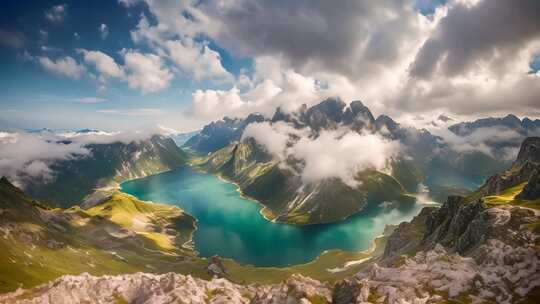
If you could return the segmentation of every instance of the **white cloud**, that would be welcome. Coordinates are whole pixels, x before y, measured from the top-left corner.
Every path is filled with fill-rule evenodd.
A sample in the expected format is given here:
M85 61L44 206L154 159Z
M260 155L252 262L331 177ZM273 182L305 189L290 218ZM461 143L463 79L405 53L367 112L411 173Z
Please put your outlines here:
M108 37L109 33L109 29L107 25L103 23L99 26L99 31L102 39L104 40Z
M185 39L183 40L169 40L164 43L164 47L170 59L184 72L193 76L195 80L200 81L205 79L229 81L231 81L235 78L222 66L219 53L211 49L205 44L197 43L190 39Z
M113 58L106 54L100 51L79 50L83 55L84 61L94 66L98 72L102 75L106 77L111 77L122 78L124 77L124 73L121 67L117 64Z
M271 124L267 122L263 122L259 123L252 123L247 126L242 135L242 139L253 138L260 144L265 147L266 150L275 157L284 161L286 154L287 144L291 142L290 135L294 134L298 136L307 136L305 130L297 130L291 126L284 122L278 122Z
M69 145L59 144L47 140L35 134L31 134L23 132L0 132L0 175L5 176L19 185L24 184L25 179L30 177L37 178L41 178L46 182L52 178L52 173L47 164L52 161L71 158L77 155L87 155L89 151L78 145Z
M159 126L142 131L112 132L95 131L82 133L76 132L54 133L50 131L45 131L37 133L28 133L24 131L14 131L8 132L0 131L0 176L5 176L17 185L23 187L29 181L47 183L54 179L55 173L50 166L58 161L90 156L92 152L86 147L91 144L108 144L119 142L126 144L147 139L156 134L163 134L167 132ZM67 139L70 143L66 144Z
M125 7L129 7L133 6L138 2L140 1L138 0L118 0L119 4L123 5Z
M169 30L165 24L159 24L155 26L151 26L147 18L143 15L136 29L131 32L132 40L137 43L148 42L157 53L171 61L186 75L193 78L198 81L209 80L219 82L232 82L235 78L222 66L220 56L218 52L211 49L206 42L198 42L192 37L188 35L180 35L180 39L175 39L170 37Z
M162 110L158 108L140 108L138 109L108 109L98 110L99 113L116 115L127 116L154 116L163 114L163 110Z
M63 21L66 16L67 12L67 4L61 4L63 5L58 5L54 6L46 11L45 14L45 18L50 21L55 23L59 23Z
M305 161L305 166L302 171L302 177L305 182L313 182L333 177L342 179L347 185L353 187L358 185L354 177L360 171L367 169L384 170L387 166L390 158L397 156L400 147L397 143L388 141L379 136L372 134L360 134L350 131L338 131L327 131L321 132L320 136L314 139L307 137L301 138L291 149L290 153L296 157Z
M107 99L98 97L82 97L80 98L75 98L74 101L84 104L91 104L102 103L108 101Z
M164 67L162 60L158 56L151 54L143 54L131 50L125 52L124 55L125 67L128 72L127 79L128 83L131 88L139 89L144 93L150 93L162 90L168 87L173 75L168 68Z
M46 57L40 56L42 57L38 57L38 62L47 70L51 72L69 77L75 79L79 79L85 71L84 66L78 64L72 57L68 56L60 58L54 61Z
M316 93L332 93L346 100L362 99L376 113L386 113L398 117L402 114L443 111L453 114L475 113L475 117L512 112L523 115L540 115L537 97L540 93L539 75L528 74L532 55L540 53L539 29L535 22L538 18L536 0L527 0L517 8L506 0L452 1L437 7L432 16L424 16L418 12L413 1L366 1L360 0L342 1L338 6L327 1L263 2L245 0L237 1L216 1L197 2L168 2L146 1L157 23L151 26L144 17L135 33L135 37L166 41L173 37L186 37L207 36L234 56L253 58L256 66L250 82L255 86L269 80L282 90L281 95L286 95L287 89L277 79L289 70L307 79L313 79L325 87ZM248 109L254 104L262 104L260 100L247 99L242 90L240 97ZM501 18L512 23L503 31L495 31ZM434 71L423 78L420 72L422 65ZM206 91L211 95L228 95L222 91ZM243 90L244 77L234 85ZM223 112L228 114L228 108L224 107Z
M197 117L203 119L218 119L224 116L237 117L242 117L254 112L258 112L270 117L275 111L277 107L281 107L285 111L290 111L295 110L303 104L311 105L327 97L336 95L333 88L321 87L320 83L315 79L310 77L306 77L291 70L282 71L278 69L277 73L271 77L275 79L265 77L261 77L262 80L255 80L254 85L246 91L242 92L236 87L226 91L222 90L198 90L193 93L191 113ZM256 65L257 69L260 65Z
M382 171L388 168L390 159L397 156L400 150L400 145L394 141L389 141L375 134L366 133L362 134L346 129L341 129L321 132L318 137L310 136L311 132L305 129L298 130L284 123L272 124L268 122L250 124L244 132L243 139L252 137L278 159L283 160L291 158L302 161L303 165L299 173L304 183L308 184L331 178L338 178L351 187L355 187L359 185L355 178L356 174L362 170L371 169ZM296 139L290 138L291 133L295 135Z

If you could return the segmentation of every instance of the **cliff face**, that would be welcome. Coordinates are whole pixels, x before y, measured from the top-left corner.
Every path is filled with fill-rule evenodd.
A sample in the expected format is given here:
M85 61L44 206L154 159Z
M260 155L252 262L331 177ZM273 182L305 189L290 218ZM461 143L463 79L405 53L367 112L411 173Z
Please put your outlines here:
M538 175L540 171L540 137L530 137L525 139L522 144L516 160L510 169L490 177L481 189L482 193L486 195L498 195L504 190L513 186L529 181L534 175ZM537 179L532 181L531 185L528 189L531 193L528 195L534 196L534 185L538 182Z

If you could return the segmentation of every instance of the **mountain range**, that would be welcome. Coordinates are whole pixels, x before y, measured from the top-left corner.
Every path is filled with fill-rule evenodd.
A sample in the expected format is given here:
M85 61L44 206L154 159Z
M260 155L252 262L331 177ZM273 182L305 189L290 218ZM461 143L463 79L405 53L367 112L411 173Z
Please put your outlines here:
M119 141L108 143L91 143L83 146L90 151L88 155L83 155L63 160L54 161L51 165L51 170L56 173L52 181L46 182L40 179L29 179L25 186L25 191L31 196L44 201L53 202L63 207L68 207L79 203L85 198L92 200L92 196L98 189L116 187L120 182L130 179L143 177L172 169L181 165L187 161L187 154L179 148L171 138L160 135L154 135L146 139L131 141L127 143ZM65 140L59 144L72 145L69 140Z
M413 195L424 185L428 187L431 197L441 202L450 194L465 194L478 186L489 176L510 166L511 162L490 151L478 150L454 150L455 144L426 130L401 125L385 114L376 118L361 101L354 101L347 105L338 98L329 98L312 107L303 106L295 112L285 113L279 107L270 119L257 114L251 114L245 119L224 119L205 126L200 133L188 140L183 147L202 156L192 162L203 170L223 177L238 184L244 194L254 198L264 205L263 214L268 219L286 223L303 224L323 223L337 221L361 211L370 202L393 202L397 207L405 208L414 201ZM317 139L322 132L340 130L362 134L375 134L389 141L398 142L401 147L400 154L392 158L388 170L365 169L355 173L354 179L358 181L358 187L348 185L338 178L331 178L308 184L301 181L302 160L291 157L279 159L269 153L267 149L255 140L243 138L244 131L250 124L263 122L273 126L284 123L296 130L307 130L309 139ZM456 135L463 138L483 128L502 128L511 127L520 135L502 143L496 142L489 146L498 152L502 146L517 148L525 136L540 131L536 127L539 121L532 121L526 118L522 121L512 116L500 119L494 118L484 119L471 123L458 123L447 128ZM288 145L292 145L299 140L297 135L291 135Z
M139 273L100 277L88 274L62 276L54 281L31 289L23 289L0 295L1 303L73 303L90 299L105 303L157 303L181 301L189 303L371 303L460 303L464 302L499 303L536 303L540 294L540 256L537 249L540 231L540 193L538 185L540 138L532 137L524 140L517 157L510 168L491 177L480 187L467 196L449 196L440 207L426 207L411 221L387 228L369 256L360 260L346 262L339 267L326 269L333 277L354 268L354 273L345 279L318 281L297 273L282 281L269 284L240 284L230 277L236 266L214 257L206 269L215 278L207 280L208 274L198 274L196 266L191 271L197 278L176 273L175 264L190 268L189 251L181 253L169 245L183 243L192 230L193 220L179 209L158 205L152 206L128 196L114 196L108 201L85 210L74 208L63 210L50 209L29 198L5 179L0 180L0 201L4 219L1 226L4 237L0 240L7 263L0 264L0 271L13 273L13 269L26 269L3 283L3 290L13 290L18 281L34 276L28 287L57 276L71 264L69 272L78 273L87 268L98 274L102 271L107 273L132 272L145 267L152 270L156 267L170 273ZM145 230L128 220L143 215L148 219ZM259 277L272 276L273 268L256 269ZM156 246L161 251L176 252L170 259L146 246ZM172 234L168 228L174 220L180 233ZM60 258L73 263L42 263ZM117 239L113 242L108 241L111 236ZM155 256L145 260L146 255Z

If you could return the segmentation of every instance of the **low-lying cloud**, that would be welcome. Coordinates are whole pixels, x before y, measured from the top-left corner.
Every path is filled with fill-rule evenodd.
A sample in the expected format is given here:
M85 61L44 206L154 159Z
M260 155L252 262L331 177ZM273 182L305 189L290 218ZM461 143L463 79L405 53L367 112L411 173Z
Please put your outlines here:
M306 129L295 129L291 126L284 123L275 123L264 122L249 124L244 133L242 138L253 138L277 159L283 160L292 158L302 163L301 169L299 173L304 183L308 184L331 178L338 178L351 187L355 187L359 185L355 177L358 172L368 169L383 170L387 168L390 159L397 156L400 150L400 146L397 142L387 140L377 134L367 133L359 134L348 129L328 130L323 131L316 137L310 136L311 132Z
M0 176L5 176L17 186L24 187L29 180L47 183L54 179L55 172L50 168L56 161L68 160L83 157L88 157L92 152L88 145L97 144L109 144L118 142L126 144L147 139L153 135L167 133L162 128L157 127L143 132L134 131L128 132L116 132L112 133L101 131L71 132L56 133L49 131L36 132L16 131L0 131Z

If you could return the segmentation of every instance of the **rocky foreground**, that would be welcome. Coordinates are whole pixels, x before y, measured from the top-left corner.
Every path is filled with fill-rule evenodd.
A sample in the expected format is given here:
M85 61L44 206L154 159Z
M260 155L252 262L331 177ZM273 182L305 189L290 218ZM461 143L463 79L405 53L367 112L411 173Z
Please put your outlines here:
M426 209L410 223L401 224L389 238L387 251L364 270L350 278L332 285L295 274L281 284L269 285L240 285L221 278L216 278L208 281L174 273L160 274L139 273L126 275L97 277L86 274L75 276L64 276L55 281L30 290L21 290L0 296L0 303L226 303L390 303L439 303L451 300L470 303L516 303L529 301L536 302L540 285L540 253L538 249L539 235L530 229L529 225L539 221L540 217L537 211L521 207L489 208L452 200L438 210ZM415 234L422 234L422 239L416 239ZM460 241L447 243L443 239ZM414 255L405 254L416 251Z

